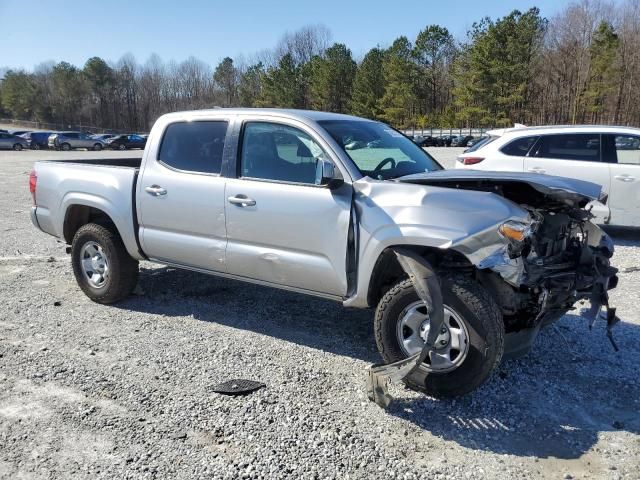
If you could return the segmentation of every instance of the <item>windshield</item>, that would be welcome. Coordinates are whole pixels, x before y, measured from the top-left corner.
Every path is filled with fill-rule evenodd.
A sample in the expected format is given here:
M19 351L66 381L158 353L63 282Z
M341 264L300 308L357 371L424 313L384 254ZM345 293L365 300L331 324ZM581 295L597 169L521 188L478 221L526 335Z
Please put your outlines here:
M443 168L430 155L401 133L382 123L356 120L325 120L318 122L343 149L363 175L382 180L413 174L434 171Z

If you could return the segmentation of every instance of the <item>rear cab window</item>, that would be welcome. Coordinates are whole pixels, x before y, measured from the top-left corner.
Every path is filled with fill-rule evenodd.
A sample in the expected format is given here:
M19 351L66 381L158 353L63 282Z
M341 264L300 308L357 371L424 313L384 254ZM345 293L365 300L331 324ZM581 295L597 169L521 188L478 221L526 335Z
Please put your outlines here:
M187 172L211 174L220 174L225 140L228 124L226 120L178 122L169 124L165 130L159 151L157 160L164 165L174 169Z

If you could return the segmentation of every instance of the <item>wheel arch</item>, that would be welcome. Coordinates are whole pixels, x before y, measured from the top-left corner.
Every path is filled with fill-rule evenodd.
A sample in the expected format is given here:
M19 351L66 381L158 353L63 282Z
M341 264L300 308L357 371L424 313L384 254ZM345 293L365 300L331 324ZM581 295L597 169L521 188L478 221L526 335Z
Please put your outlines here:
M368 285L367 296L367 304L371 307L375 307L386 292L396 283L400 280L408 276L401 266L393 249L397 247L401 247L412 251L427 259L436 269L444 267L455 268L472 272L475 268L473 264L462 254L453 249L444 249L436 247L412 245L394 245L386 248L380 253L374 265Z
M63 236L66 243L71 244L75 233L84 225L90 223L96 223L113 226L120 235L116 225L112 218L103 210L90 205L80 204L71 204L66 208L63 224Z

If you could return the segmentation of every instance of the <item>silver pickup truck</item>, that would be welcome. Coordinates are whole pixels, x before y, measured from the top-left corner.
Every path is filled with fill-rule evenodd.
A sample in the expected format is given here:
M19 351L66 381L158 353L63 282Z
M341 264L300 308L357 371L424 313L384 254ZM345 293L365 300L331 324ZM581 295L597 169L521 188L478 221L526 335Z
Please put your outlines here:
M617 283L616 270L608 264L614 250L610 238L591 222L587 206L593 200L606 201L598 184L536 174L444 170L428 153L386 124L344 115L307 111L259 109L215 109L162 115L151 131L142 159L107 159L37 162L29 180L34 201L31 216L35 226L69 244L74 274L81 289L95 302L112 303L128 297L138 282L138 261L145 260L328 298L356 308L375 308L374 329L377 346L388 368L380 374L402 379L410 386L436 396L455 396L472 391L487 379L503 357L526 353L540 328L554 322L583 298L592 301L586 316L593 321L607 304L607 291ZM614 309L607 309L609 328L616 322Z

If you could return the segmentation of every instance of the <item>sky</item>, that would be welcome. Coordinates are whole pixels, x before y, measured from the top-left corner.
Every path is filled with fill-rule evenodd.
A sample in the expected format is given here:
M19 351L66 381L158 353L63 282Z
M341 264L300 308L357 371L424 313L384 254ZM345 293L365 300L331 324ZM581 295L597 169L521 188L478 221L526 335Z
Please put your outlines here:
M569 0L465 0L431 1L405 0L397 2L373 0L272 0L266 1L250 0L212 1L198 0L162 0L58 1L30 0L26 9L24 0L0 0L0 67L31 69L42 62L64 60L81 67L91 56L99 56L109 61L115 61L129 52L142 64L154 52L164 60L182 61L192 55L214 66L226 55L236 59L241 53L248 57L253 53L275 46L282 35L309 24L324 24L331 32L333 42L345 43L357 59L377 45L385 47L401 34L413 41L420 30L431 24L439 24L448 28L456 38L462 39L473 23L485 16L493 18L504 16L514 9L526 10L535 4L544 16L551 18L568 4Z

